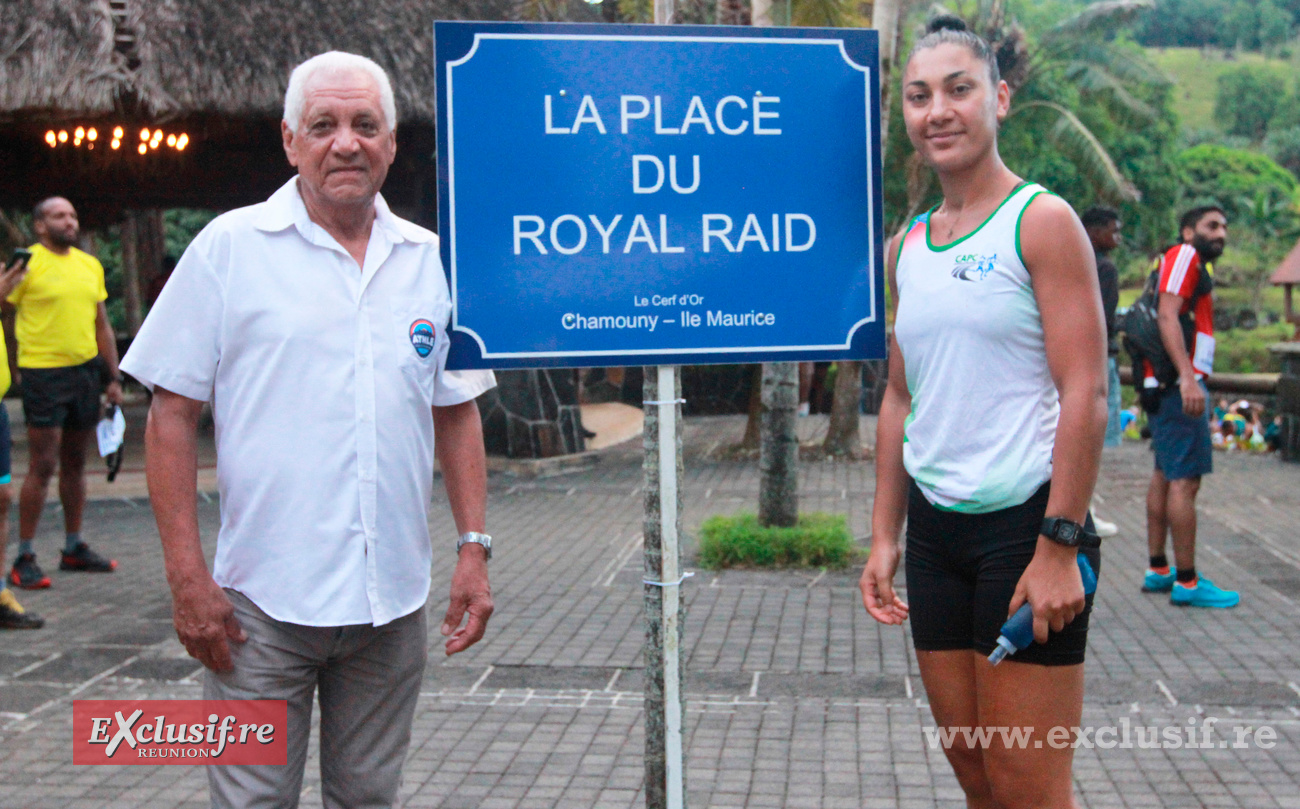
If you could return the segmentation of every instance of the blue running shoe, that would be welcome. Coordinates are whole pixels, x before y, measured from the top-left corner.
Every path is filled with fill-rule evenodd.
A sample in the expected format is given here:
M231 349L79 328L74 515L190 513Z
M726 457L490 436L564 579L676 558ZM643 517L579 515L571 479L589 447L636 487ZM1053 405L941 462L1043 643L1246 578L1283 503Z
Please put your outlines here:
M1171 569L1166 569L1169 571L1162 574L1148 568L1144 577L1144 582L1142 586L1142 591L1150 593L1169 592L1173 587L1175 580L1175 575Z
M1229 608L1237 606L1240 601L1239 592L1224 590L1216 586L1207 577L1199 576L1195 586L1188 587L1181 583L1177 583L1173 586L1171 594L1171 603L1177 606L1188 606L1212 608Z

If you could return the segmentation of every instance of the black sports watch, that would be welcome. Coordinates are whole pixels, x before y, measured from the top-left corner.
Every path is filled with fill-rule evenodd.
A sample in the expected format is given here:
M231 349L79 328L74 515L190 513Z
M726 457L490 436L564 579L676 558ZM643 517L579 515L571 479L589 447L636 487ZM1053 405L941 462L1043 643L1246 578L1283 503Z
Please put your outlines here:
M1097 547L1100 543L1100 538L1097 534L1088 532L1082 525L1062 517L1049 517L1044 519L1041 529L1042 535L1057 543L1071 548L1086 547Z

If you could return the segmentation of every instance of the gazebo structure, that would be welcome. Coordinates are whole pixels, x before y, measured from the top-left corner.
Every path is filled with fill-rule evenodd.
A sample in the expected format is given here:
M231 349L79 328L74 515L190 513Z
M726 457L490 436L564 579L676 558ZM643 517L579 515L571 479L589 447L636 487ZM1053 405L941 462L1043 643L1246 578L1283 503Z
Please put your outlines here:
M1296 326L1296 332L1292 339L1300 341L1300 313L1296 312L1293 302L1293 286L1300 284L1300 242L1298 242L1283 260L1275 270L1270 279L1270 284L1284 287L1284 315L1287 321Z
M512 0L26 0L0 5L0 210L28 207L51 194L72 199L86 228L122 223L124 292L128 331L133 334L142 320L141 290L161 268L164 249L161 209L179 207L225 210L263 200L293 174L282 150L280 128L285 88L292 68L315 53L339 49L370 56L393 78L399 119L397 160L382 191L396 213L433 229L437 223L435 91L431 25L434 19L510 19L518 4ZM543 372L520 372L518 384L503 379L502 392L483 404L490 448L500 453L528 457L582 450L575 389L568 379L550 381ZM557 0L554 12L569 19L599 19L600 11L578 0Z

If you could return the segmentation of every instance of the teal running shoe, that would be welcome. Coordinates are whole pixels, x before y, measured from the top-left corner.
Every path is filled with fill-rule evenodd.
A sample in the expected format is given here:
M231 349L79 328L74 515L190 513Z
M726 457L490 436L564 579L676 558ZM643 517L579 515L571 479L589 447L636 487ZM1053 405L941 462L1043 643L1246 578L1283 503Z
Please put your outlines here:
M1171 594L1171 603L1176 606L1187 606L1213 608L1229 608L1237 606L1241 600L1238 592L1221 589L1206 577L1199 576L1195 586L1189 587L1177 582L1173 587Z
M1144 582L1141 588L1143 592L1153 593L1168 592L1172 589L1175 581L1175 575L1171 568L1167 573L1160 573L1148 568L1144 577Z

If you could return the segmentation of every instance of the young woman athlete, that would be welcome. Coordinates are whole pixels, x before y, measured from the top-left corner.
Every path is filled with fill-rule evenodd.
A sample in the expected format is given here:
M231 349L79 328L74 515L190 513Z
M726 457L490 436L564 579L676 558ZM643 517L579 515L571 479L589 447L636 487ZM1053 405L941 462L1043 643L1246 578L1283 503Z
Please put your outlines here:
M999 156L996 131L1009 110L1010 96L989 46L950 16L931 24L931 32L917 43L903 75L903 113L910 141L939 178L944 201L912 222L890 242L887 268L896 311L887 388L878 421L876 490L871 553L860 582L866 611L883 624L900 624L910 617L919 667L936 723L948 727L1034 728L1027 744L971 746L959 732L946 752L971 807L1074 808L1071 779L1073 731L1081 717L1084 654L1091 599L1085 597L1075 555L1083 551L1097 571L1100 559L1093 540L1072 548L1055 517L1083 527L1097 473L1107 417L1106 335L1092 247L1070 205L1010 172ZM1026 601L1032 606L1036 643L993 667L987 660L1003 622ZM892 584L900 559L899 534L907 517L906 579L911 608L899 598Z

